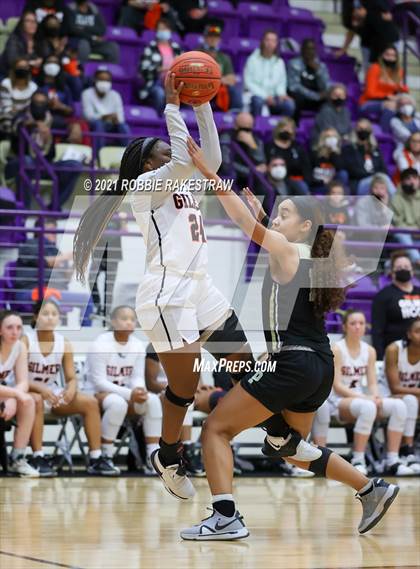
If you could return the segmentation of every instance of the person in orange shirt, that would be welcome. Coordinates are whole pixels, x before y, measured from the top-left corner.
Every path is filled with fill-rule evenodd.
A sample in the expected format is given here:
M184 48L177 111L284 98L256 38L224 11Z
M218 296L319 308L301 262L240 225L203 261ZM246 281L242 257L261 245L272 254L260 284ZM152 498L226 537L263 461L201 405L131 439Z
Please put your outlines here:
M398 53L395 47L391 46L386 48L376 63L372 64L367 72L365 84L365 89L360 99L360 110L362 114L372 112L380 114L380 124L384 130L389 130L389 123L396 111L396 101L398 94L409 91L408 87L403 83L403 72L399 62L399 58Z

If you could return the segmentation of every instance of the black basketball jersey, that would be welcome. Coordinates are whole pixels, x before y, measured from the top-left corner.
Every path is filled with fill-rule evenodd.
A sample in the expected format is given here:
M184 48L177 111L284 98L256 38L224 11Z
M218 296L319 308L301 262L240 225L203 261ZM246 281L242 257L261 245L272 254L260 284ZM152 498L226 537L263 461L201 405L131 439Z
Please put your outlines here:
M311 297L311 271L313 262L310 256L310 248L305 245L300 245L300 259L298 269L292 280L284 285L276 283L271 276L270 268L267 269L264 280L262 290L263 321L268 353L272 354L280 351L281 345L296 345L309 347L317 351L332 355L329 341L326 331L324 318L316 315Z

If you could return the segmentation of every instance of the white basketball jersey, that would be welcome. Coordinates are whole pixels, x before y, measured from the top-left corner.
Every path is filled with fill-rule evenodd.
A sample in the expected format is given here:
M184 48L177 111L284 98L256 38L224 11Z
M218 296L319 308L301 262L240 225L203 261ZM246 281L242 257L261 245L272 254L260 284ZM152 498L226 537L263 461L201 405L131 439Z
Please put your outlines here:
M88 378L95 373L95 355L97 354L101 359L105 357L105 379L117 385L131 388L144 386L144 366L145 348L142 342L132 334L126 344L121 344L115 340L113 330L102 334L94 341L93 350L88 356L86 364L86 374Z
M164 270L170 274L175 274L181 277L203 278L207 273L208 258L207 243L203 220L197 199L186 189L171 193L159 208L145 213L136 211L136 196L132 200L133 212L143 235L147 251L146 260L146 273L160 273Z
M55 389L61 387L61 374L65 343L64 338L61 334L54 332L54 343L50 354L45 356L42 354L36 330L30 330L27 334L29 344L28 351L28 376L30 381L34 381L41 382L46 385L51 389Z
M8 357L5 362L0 361L0 385L11 387L15 386L14 366L19 355L21 351L22 344L19 339L13 346L11 351Z
M401 340L396 341L398 348L398 369L401 386L411 388L420 387L420 358L415 364L411 364L408 360L408 348L405 342Z
M366 385L367 379L368 362L369 356L368 343L361 341L359 354L355 359L350 354L345 340L344 338L336 343L336 345L340 350L342 359L341 372L342 381L345 387L352 389L359 393L363 392L362 386Z

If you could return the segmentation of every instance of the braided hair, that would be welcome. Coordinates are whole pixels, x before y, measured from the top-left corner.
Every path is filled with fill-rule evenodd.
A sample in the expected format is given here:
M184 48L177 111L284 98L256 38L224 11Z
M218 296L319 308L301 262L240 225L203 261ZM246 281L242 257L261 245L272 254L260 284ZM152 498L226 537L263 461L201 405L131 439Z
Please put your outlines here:
M144 164L152 152L154 146L160 139L156 137L141 137L133 140L127 147L122 157L118 179L114 190L102 192L83 214L73 240L73 254L76 276L79 281L84 282L86 270L91 255L112 217L121 204L128 191L129 184L122 184L123 180L133 181L143 172Z

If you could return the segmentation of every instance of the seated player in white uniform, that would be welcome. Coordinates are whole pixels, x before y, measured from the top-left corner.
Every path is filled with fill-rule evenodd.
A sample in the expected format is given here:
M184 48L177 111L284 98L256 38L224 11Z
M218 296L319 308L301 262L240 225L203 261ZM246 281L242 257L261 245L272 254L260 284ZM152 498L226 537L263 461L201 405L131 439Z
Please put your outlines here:
M351 463L366 476L367 470L365 458L365 450L376 418L389 418L387 429L387 447L386 470L390 475L405 476L414 475L413 470L401 463L399 456L399 451L407 417L406 407L402 400L390 398L382 398L379 393L375 367L376 361L376 351L362 339L366 331L366 320L363 313L355 310L349 310L343 318L344 337L333 346L335 371L333 391L328 400L318 409L314 423L313 431L315 442L320 445L326 441L331 415L343 423L354 423L354 433L353 452ZM362 388L366 384L368 393Z
M102 451L110 459L114 453L114 443L126 415L139 415L143 417L143 428L146 444L147 459L157 449L162 427L162 405L158 395L147 391L144 376L144 360L145 348L143 344L133 333L135 329L137 320L134 310L127 306L118 306L111 312L111 330L100 335L93 343L86 362L86 376L93 386L103 412L102 421Z
M420 464L415 454L414 443L414 434L419 410L420 388L420 318L416 317L410 324L406 332L407 340L400 340L393 343L388 346L385 353L385 374L393 397L401 398L407 407L407 417L400 454L406 464L418 474L420 473Z
M39 477L39 472L28 463L25 458L26 448L29 441L35 417L35 407L33 399L28 393L27 358L27 350L21 340L23 326L21 317L17 312L7 310L0 312L0 420L9 421L16 416L17 424L14 433L13 449L11 455L11 459L8 467L10 471L25 477Z
M87 470L89 474L102 475L117 475L119 472L111 462L102 457L100 437L101 428L99 406L96 399L79 391L75 372L72 347L69 341L55 330L60 320L60 313L58 304L52 297L36 304L34 311L31 331L23 337L23 341L28 351L28 368L30 387L30 391L35 400L36 412L35 422L31 438L31 443L34 455L33 460L41 475L45 477L55 475L45 457L42 449L44 421L44 411L60 417L78 414L83 417L84 427L89 446L89 464ZM65 387L61 386L61 373L65 380Z

